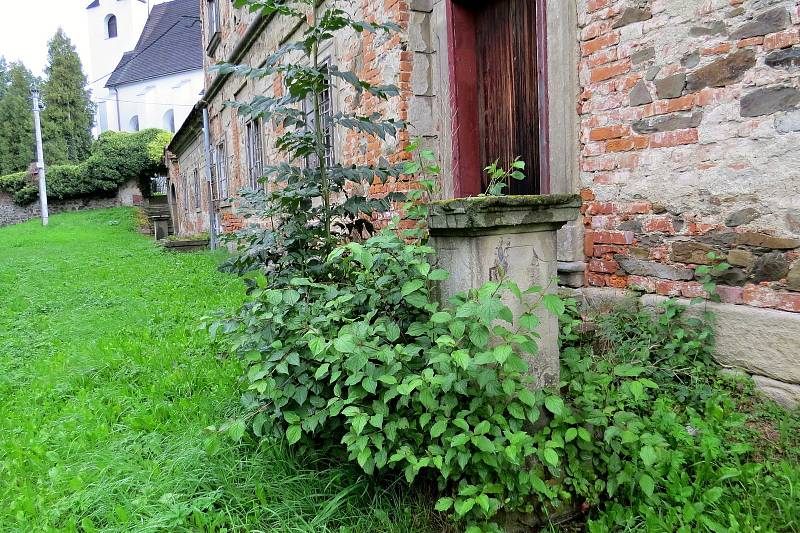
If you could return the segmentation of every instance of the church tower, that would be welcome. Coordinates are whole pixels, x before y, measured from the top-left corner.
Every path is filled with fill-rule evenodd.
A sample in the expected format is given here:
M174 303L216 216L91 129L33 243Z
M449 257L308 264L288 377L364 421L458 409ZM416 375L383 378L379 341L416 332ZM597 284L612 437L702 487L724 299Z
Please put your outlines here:
M112 107L116 105L114 93L105 88L105 84L125 53L134 49L147 20L149 11L153 0L94 0L87 6L88 32L91 52L88 78L93 99L97 105L97 111L95 132L100 133L109 129L120 130L120 125L115 123L116 117Z

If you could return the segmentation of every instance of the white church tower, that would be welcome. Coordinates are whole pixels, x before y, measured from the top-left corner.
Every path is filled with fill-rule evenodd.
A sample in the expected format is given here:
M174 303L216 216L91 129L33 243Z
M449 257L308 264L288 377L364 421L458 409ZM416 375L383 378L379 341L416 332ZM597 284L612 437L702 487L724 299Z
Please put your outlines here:
M97 111L95 131L99 133L110 129L115 130L123 129L116 122L118 116L113 108L116 104L114 92L104 87L106 82L126 52L134 49L145 25L151 4L158 3L151 0L94 0L87 6L88 32L91 51L89 71L90 88L92 92L92 98L97 105Z

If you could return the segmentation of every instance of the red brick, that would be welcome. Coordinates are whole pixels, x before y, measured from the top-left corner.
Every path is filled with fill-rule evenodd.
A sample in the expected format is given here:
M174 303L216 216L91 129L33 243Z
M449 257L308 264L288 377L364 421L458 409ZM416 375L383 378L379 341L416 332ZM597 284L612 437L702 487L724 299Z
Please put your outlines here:
M686 130L681 130L656 133L652 135L650 144L652 148L674 147L683 145L696 144L699 142L698 129L688 129Z
M649 202L634 202L632 203L625 204L619 208L619 211L626 214L647 214L652 212L652 204Z
M675 231L671 217L659 216L661 217L652 217L643 224L643 231L647 233L654 232L673 234L675 233Z
M743 302L748 305L761 308L773 308L778 306L781 302L780 295L767 287L752 285L747 285L743 291Z
M618 263L612 260L608 261L600 259L592 259L588 265L588 270L591 272L601 273L612 274L618 271L620 267Z
M785 31L768 35L764 39L764 48L770 50L790 47L796 44L800 43L800 34L798 34L798 30L793 28Z
M583 57L588 56L608 47L615 45L619 43L620 37L618 32L610 32L586 42L581 45L581 53Z
M612 26L613 22L608 20L588 24L581 32L581 41L588 41L603 35L609 34L612 30ZM619 34L617 32L617 39L619 38Z
M702 284L698 282L689 282L681 285L681 295L686 298L707 298L708 294L703 288Z
M656 284L655 279L641 276L634 276L630 275L632 276L628 276L628 286L632 288L644 291L650 293L656 292Z
M584 201L590 201L595 199L595 195L593 191L591 189L587 188L583 188L580 192L581 199Z
M586 274L586 280L588 285L593 286L602 287L606 285L605 281L606 277L605 275L588 272Z
M753 46L758 46L764 43L764 36L759 36L757 37L753 37L739 40L737 43L737 48L743 48Z
M743 290L741 287L717 286L716 291L722 302L732 304L744 304L743 295Z
M700 54L706 56L724 54L728 53L732 49L732 45L728 42L724 42L716 45L702 48L701 49Z
M606 150L609 152L620 152L644 149L649 145L649 139L645 136L634 136L620 139L615 139L609 140L606 144Z
M586 10L589 14L590 13L597 11L612 4L615 0L588 0Z
M594 68L609 63L618 59L616 48L608 48L610 49L601 50L585 59L582 63L589 68Z
M594 242L594 231L586 231L584 235L584 255L590 258L593 254Z
M591 217L590 225L592 229L615 229L618 225L620 221L620 217L611 215L603 215L599 216L595 216Z
M627 288L628 284L627 277L623 276L617 276L613 275L606 279L607 286L619 289L623 289Z
M660 295L665 296L681 296L681 291L682 283L676 281L664 280L656 279L655 282L655 292Z
M674 99L666 100L667 104L667 113L671 113L679 111L683 111L692 109L695 105L697 98L697 94L691 94L678 98Z
M787 293L782 292L778 293L779 297L779 302L776 307L781 310L793 312L800 312L800 293Z
M634 238L634 233L630 231L596 231L594 234L594 243L608 244L629 245L633 244Z
M586 214L591 216L598 215L606 215L614 213L614 207L613 203L609 202L594 202L586 204Z
M609 255L613 255L622 253L626 250L623 246L615 245L595 245L593 250L593 254L587 254L597 257L601 257Z
M631 133L631 129L629 125L620 124L611 126L596 128L592 129L589 133L590 140L594 141L598 141L619 138L629 135Z
M620 75L630 71L631 67L630 61L627 60L613 64L601 66L591 70L590 73L590 80L593 82L603 81Z

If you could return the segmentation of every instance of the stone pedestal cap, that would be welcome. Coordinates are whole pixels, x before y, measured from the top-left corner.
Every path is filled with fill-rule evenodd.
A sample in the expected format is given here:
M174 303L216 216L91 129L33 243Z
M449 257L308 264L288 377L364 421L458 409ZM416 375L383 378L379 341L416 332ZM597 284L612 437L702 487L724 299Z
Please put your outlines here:
M474 197L439 201L431 203L428 224L432 236L461 234L476 235L498 233L521 233L535 231L555 230L578 217L581 200L578 195L562 194L552 195L496 196Z

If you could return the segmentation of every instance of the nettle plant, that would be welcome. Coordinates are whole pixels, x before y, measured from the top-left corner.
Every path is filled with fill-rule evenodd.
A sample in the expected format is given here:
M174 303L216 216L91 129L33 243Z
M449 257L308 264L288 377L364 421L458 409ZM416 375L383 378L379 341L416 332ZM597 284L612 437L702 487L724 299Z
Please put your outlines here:
M404 164L391 164L383 159L374 165L357 166L335 163L327 156L332 152L331 141L336 130L349 130L383 139L395 135L406 125L403 121L376 113L368 115L340 112L332 115L323 113L322 95L333 86L344 83L357 93L367 93L384 102L400 94L394 85L376 86L360 79L355 73L341 70L335 65L322 60L320 50L343 31L392 33L401 29L393 23L376 24L358 20L351 14L335 5L320 12L316 0L234 0L234 6L262 12L265 16L278 15L294 18L305 27L301 40L286 43L268 56L262 66L220 64L212 67L219 72L254 79L276 77L282 80L285 92L280 96L257 96L249 102L227 102L247 119L271 122L279 133L274 147L286 156L286 161L265 167L261 183L275 185L246 190L242 192L243 208L249 216L269 224L255 224L232 236L242 252L226 266L237 273L265 269L285 282L296 274L313 274L322 268L326 257L343 234L370 233L369 215L390 210L393 202L401 200L403 195L391 194L381 198L370 198L364 193L376 178L385 181L402 176Z

